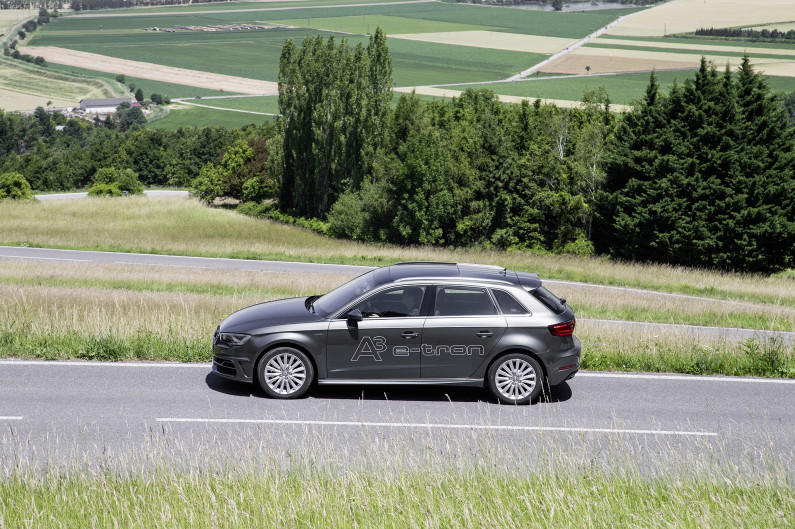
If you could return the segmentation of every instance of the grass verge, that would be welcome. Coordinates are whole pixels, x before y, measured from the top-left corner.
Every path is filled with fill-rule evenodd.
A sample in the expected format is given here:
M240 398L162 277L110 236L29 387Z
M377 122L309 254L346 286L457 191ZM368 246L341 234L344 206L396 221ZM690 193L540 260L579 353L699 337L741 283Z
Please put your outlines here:
M234 473L221 474L160 472L150 479L122 477L109 473L61 478L16 477L0 483L0 522L9 527L128 527L332 527L638 527L649 528L676 527L785 527L795 505L795 490L781 481L759 484L719 483L707 478L644 480L635 474L614 476L610 472L521 474L487 469L468 471L378 473L374 472L268 471L238 475Z
M234 258L280 260L378 266L406 260L436 260L492 264L539 273L543 279L558 279L670 292L721 299L795 307L795 282L785 274L770 277L649 264L617 262L601 258L584 258L576 256L466 249L450 249L430 247L404 247L333 239L292 226L243 216L230 211L208 208L193 200L140 198L75 200L22 204L18 202L3 204L4 214L0 218L0 244L5 245Z

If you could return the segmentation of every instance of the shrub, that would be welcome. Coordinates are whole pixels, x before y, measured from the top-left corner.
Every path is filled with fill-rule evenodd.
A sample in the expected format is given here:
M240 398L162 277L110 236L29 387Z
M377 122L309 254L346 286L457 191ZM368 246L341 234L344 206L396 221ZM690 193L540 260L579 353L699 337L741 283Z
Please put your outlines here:
M366 239L367 227L369 216L362 206L362 198L360 192L348 191L339 196L338 200L333 204L328 215L329 233L336 237L357 240L362 240Z
M116 182L120 190L123 192L125 191L130 194L143 194L144 187L138 178L138 174L131 169L128 168L121 171L117 174Z
M89 196L120 196L125 192L129 194L143 194L143 184L139 181L137 173L130 169L119 170L115 168L100 168L96 172L93 178L93 184L89 191Z
M192 181L190 187L191 194L199 198L206 203L212 203L215 198L222 195L223 191L223 183L217 170L212 163L207 163L201 170L199 176Z
M31 187L23 175L17 172L8 172L0 174L0 199L20 199L35 200Z
M242 189L243 197L245 201L259 203L270 195L271 195L271 191L261 178L250 178L244 182Z
M94 183L88 191L88 195L93 197L96 196L121 196L122 192L116 183L107 184L105 183Z

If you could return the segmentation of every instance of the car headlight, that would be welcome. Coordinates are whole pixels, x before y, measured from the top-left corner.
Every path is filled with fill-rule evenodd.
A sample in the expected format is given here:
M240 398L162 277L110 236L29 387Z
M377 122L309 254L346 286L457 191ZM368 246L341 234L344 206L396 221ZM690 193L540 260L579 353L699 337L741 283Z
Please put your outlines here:
M219 341L231 346L237 347L242 345L246 343L251 337L251 336L247 334L237 333L220 333Z

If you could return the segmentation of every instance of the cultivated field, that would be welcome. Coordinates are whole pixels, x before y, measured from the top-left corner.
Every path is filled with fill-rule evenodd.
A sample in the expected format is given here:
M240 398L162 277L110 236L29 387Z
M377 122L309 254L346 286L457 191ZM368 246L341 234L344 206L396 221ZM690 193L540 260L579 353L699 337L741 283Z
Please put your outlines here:
M795 5L789 0L672 0L644 13L629 18L609 31L611 35L650 37L692 32L699 28L710 27L722 28L791 21L795 19Z
M114 97L121 94L121 87L115 82L98 79L82 78L44 71L30 67L17 61L0 61L0 108L6 111L27 110L38 106L65 107L76 106L81 98L90 97L100 98L105 97Z
M698 67L701 57L705 57L720 69L728 63L735 69L747 51L755 68L768 75L795 78L795 46L779 43L740 43L721 40L659 38L678 33L692 32L701 27L735 27L766 22L789 22L795 18L795 4L787 0L763 0L759 2L750 2L743 0L721 0L705 2L701 0L674 0L623 19L610 29L607 33L542 68L542 72L553 74L582 74L588 71L592 73L613 73L658 70L683 70L681 78L685 77L687 70ZM782 91L789 92L795 90L795 79L779 85Z
M418 86L504 79L540 62L550 54L634 9L622 9L582 13L545 13L433 2L405 3L376 2L360 5L356 2L256 2L182 6L165 8L83 13L53 20L51 24L36 31L27 44L29 53L44 56L49 62L81 69L124 74L143 80L135 84L147 94L158 91L154 85L165 82L179 88L168 90L171 98L194 95L191 87L239 93L275 93L255 81L274 82L278 75L278 60L284 40L291 37L298 42L306 35L331 34L347 37L352 45L368 41L367 35L380 25L389 37L396 86ZM180 30L174 33L145 30L152 27L199 26L250 23L270 25L275 29L211 32ZM177 118L177 111L156 126L166 126ZM222 83L217 75L237 78L231 85Z
M102 55L54 47L39 47L21 48L22 53L30 53L42 56L48 61L66 65L85 66L90 64L92 68L101 71L119 74L128 74L139 78L197 87L252 94L269 95L278 94L278 83L229 76L199 71L164 66L156 64L115 58Z
M97 71L128 74L145 93L167 93L171 98L203 95L195 90L256 94L274 94L280 53L284 40L292 37L297 43L307 35L332 34L347 38L352 45L367 42L367 35L380 25L388 35L396 88L422 87L417 92L430 96L455 96L456 84L478 82L487 83L508 78L571 46L574 42L622 17L607 34L590 42L540 70L548 74L624 73L673 70L681 81L699 62L703 54L721 68L727 62L736 65L746 49L759 70L782 79L795 76L795 54L792 47L780 44L727 43L719 40L660 39L653 26L676 16L694 27L786 22L795 21L795 9L785 0L765 0L751 4L745 0L698 1L676 0L647 10L626 9L557 13L441 2L341 2L321 1L237 2L83 13L58 19L35 33L27 44L30 53L45 56L50 62ZM572 106L582 97L583 80L557 81L558 92L511 84L489 86L509 102L538 97L561 106ZM247 23L264 24L273 29L210 32L178 30L174 33L146 31L146 27L201 26ZM155 127L167 127L217 119L219 110L192 108L191 115L180 118L177 110ZM612 100L622 105L642 96L644 85L604 82ZM777 83L778 89L787 92L795 90L795 79ZM242 116L228 116L223 123L242 123ZM684 31L671 22L664 32ZM229 109L271 112L249 106ZM168 83L168 92L158 87Z

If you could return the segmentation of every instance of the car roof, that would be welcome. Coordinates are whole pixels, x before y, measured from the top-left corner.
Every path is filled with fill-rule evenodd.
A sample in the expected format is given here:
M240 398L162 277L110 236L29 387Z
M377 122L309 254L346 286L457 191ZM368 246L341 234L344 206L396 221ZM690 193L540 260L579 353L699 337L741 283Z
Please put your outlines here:
M536 273L519 272L496 266L464 263L438 262L403 262L375 270L375 280L381 284L411 279L468 279L506 282L514 285L518 285L531 290L541 286L541 281Z

